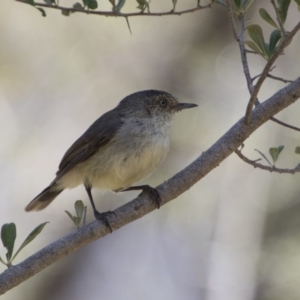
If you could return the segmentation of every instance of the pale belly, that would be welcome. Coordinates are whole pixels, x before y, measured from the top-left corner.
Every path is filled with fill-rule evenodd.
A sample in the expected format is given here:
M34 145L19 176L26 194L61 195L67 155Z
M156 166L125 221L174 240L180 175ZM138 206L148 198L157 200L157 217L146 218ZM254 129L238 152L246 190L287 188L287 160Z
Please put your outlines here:
M73 188L86 182L90 184L91 186L105 190L112 190L116 191L125 188L129 187L152 174L162 162L168 153L169 149L169 139L164 136L158 137L145 139L144 138L142 143L139 139L133 139L131 143L119 141L101 150L85 161L79 164L60 179L57 183L62 188Z

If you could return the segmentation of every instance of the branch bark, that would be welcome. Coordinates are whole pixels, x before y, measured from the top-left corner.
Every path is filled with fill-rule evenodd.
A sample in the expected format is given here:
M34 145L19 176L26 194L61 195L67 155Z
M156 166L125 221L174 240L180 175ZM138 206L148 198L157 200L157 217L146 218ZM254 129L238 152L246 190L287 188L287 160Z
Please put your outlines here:
M163 205L176 198L190 188L215 168L232 153L258 128L266 122L273 116L296 101L300 96L300 77L295 81L279 91L270 98L255 108L252 115L252 121L250 125L245 124L243 117L234 125L213 145L192 163L167 181L157 187L157 189L161 197ZM85 245L94 241L110 233L109 228L97 220L82 228L58 240L34 254L19 264L11 267L5 271L0 275L0 295L16 286L62 258ZM140 218L154 210L155 206L147 196L141 193L137 198L115 210L116 217L112 214L109 221L114 231L135 220Z
M139 16L166 16L175 15L180 16L184 14L191 13L195 12L196 11L211 7L211 4L203 5L205 6L200 6L200 5L194 8L180 11L176 11L172 10L167 12L149 13L142 12L132 13L123 13L119 12L119 13L112 11L108 11L86 10L88 9L83 10L77 9L73 7L66 7L62 6L36 2L34 6L38 8L39 7L60 10L61 12L78 13L82 13L102 16L109 17L126 17L124 18ZM25 0L16 0L14 1L26 4L27 4Z

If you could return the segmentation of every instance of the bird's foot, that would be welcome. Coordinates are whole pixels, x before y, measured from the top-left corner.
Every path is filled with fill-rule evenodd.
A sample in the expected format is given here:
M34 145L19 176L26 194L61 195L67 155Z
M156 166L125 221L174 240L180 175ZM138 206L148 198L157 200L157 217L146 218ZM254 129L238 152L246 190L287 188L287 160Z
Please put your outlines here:
M130 187L126 189L121 190L124 191L139 190L143 190L142 194L143 193L146 193L151 197L152 201L152 203L155 203L158 209L160 208L161 204L161 198L157 190L148 185L143 185L141 186L136 186Z
M109 228L112 234L112 230L113 231L111 226L107 218L109 215L114 214L116 217L116 213L111 211L109 211L101 213L96 210L94 211L94 215L96 219L101 221L105 223L104 224L108 227L109 227Z

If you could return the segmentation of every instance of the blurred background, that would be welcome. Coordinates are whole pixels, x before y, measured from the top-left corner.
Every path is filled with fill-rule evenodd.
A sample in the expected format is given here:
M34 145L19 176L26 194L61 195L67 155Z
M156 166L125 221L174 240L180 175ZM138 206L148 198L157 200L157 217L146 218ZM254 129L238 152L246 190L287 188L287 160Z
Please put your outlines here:
M132 31L130 35L125 19L76 14L66 17L56 10L46 10L47 17L43 18L36 8L9 0L1 0L0 17L0 224L15 222L17 226L17 248L32 229L44 221L50 221L42 233L17 256L15 263L22 261L36 251L76 229L63 210L74 211L75 200L82 199L88 207L87 222L94 220L83 186L63 192L46 210L39 213L26 213L23 207L53 180L62 156L68 148L100 115L114 107L126 95L143 89L158 89L168 91L184 102L198 103L199 107L176 115L172 130L172 145L170 154L158 171L144 182L155 186L171 177L198 157L242 117L249 97L244 77L237 45L234 41L225 10L218 6L182 16L156 17L134 17L129 19ZM300 299L300 221L299 176L274 174L251 167L232 154L229 158L184 194L160 209L83 248L48 268L2 296L3 300L118 299L211 300ZM298 133L268 122L247 140L243 152L251 159L260 158L257 149L267 154L270 147L285 145L277 165L284 168L292 168L300 161L294 150L300 143ZM300 40L298 35L276 64L274 75L291 79L299 76L299 52ZM94 198L99 211L112 210L134 198L138 193L130 192L119 195L93 190ZM266 0L252 6L247 16L247 24L258 22L263 25L265 36L273 29L258 17L258 8L263 6L274 14ZM278 115L279 119L300 127L298 102ZM262 102L284 85L268 79L258 96ZM265 62L261 57L252 54L249 58L252 76L260 74ZM152 0L151 12L170 11L173 2ZM292 2L286 26L288 31L300 17L296 5ZM177 10L192 8L197 4L195 0L178 0ZM122 12L136 11L137 1L128 0ZM99 0L99 10L111 10L110 2ZM61 5L71 6L74 2L66 0ZM1 244L0 254L3 258L6 252ZM0 265L0 272L5 271L5 265Z

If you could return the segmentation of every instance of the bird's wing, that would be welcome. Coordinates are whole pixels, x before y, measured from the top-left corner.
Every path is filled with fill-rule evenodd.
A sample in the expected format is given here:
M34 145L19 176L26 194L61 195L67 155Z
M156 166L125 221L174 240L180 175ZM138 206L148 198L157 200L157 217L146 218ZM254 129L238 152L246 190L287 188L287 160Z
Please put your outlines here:
M106 113L94 122L80 138L76 140L73 144L67 151L60 162L59 169L56 174L57 175L56 179L57 179L63 176L77 165L90 157L108 143L115 135L121 126L122 124L121 118L117 110L113 110L107 113Z

